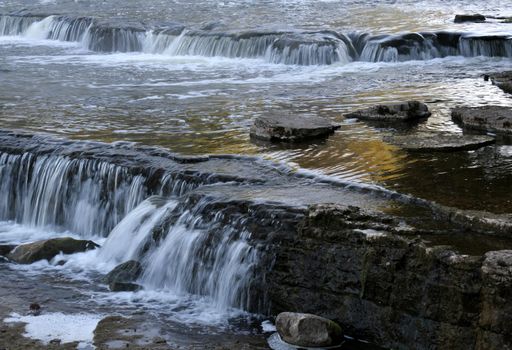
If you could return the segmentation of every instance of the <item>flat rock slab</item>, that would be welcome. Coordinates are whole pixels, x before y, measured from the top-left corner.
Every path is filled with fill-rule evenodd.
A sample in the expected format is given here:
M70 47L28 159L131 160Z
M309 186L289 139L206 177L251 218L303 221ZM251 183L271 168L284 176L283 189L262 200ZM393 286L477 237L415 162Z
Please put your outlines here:
M317 117L283 116L265 116L263 117L258 117L251 128L250 133L251 137L264 140L287 142L299 142L312 139L325 137L331 134L341 126L333 123L326 119Z
M486 106L482 107L466 107L456 108L452 110L452 120L464 127L464 128L510 135L512 134L512 108L499 106Z
M466 135L449 133L429 132L424 132L407 135L393 136L386 137L385 141L409 151L421 152L436 151L444 152L477 149L494 143L496 141L493 137L481 135Z
M380 121L392 122L397 121L408 122L428 118L431 114L428 109L427 105L418 101L408 101L406 102L388 104L382 104L365 109L346 114L345 117L350 118L355 118L363 120Z
M512 94L512 71L507 71L505 72L497 73L486 75L485 74L485 79L488 80L490 79L492 83L507 93Z
M457 14L454 19L454 23L461 23L472 22L481 23L486 21L486 17L484 15L478 14Z

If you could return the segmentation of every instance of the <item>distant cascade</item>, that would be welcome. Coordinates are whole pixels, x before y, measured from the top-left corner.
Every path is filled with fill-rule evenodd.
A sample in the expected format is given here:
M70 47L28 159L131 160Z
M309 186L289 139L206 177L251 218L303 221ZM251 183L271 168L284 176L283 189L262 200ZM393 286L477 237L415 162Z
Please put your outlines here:
M197 31L186 31L180 26L155 31L136 27L120 27L107 25L86 17L76 18L71 18L64 16L51 16L38 20L17 16L1 16L2 35L20 35L35 39L48 39L75 42L79 42L87 49L100 52L141 52L161 54L172 56L192 56L242 58L257 58L264 59L271 63L306 65L324 65L339 62L349 62L352 58L343 40L329 35L322 36L317 33L298 33L300 34L253 32L232 34Z
M400 62L414 60L428 60L436 58L441 58L449 56L456 56L475 57L479 56L496 57L512 57L512 38L504 36L479 36L440 32L441 33L412 33L395 36L388 36L366 37L360 56L360 60L370 62Z
M1 15L0 20L0 35L15 35L38 39L48 39L80 43L86 49L98 52L141 52L174 56L194 56L262 59L269 63L295 65L328 65L338 63L346 63L356 60L371 62L400 62L412 60L426 60L459 55L469 57L481 56L498 57L512 57L512 37L504 35L482 35L440 32L434 33L409 33L398 35L386 35L372 36L366 33L345 35L331 31L305 32L273 32L259 31L233 32L213 32L206 30L187 30L181 25L171 24L163 28L147 28L141 25L121 25L105 23L88 17L51 16L45 17L13 15Z
M180 195L197 186L176 178L171 174L166 174L152 181L150 189L147 185L148 179L145 174L134 174L124 167L93 159L72 159L68 157L55 155L42 155L36 156L30 153L14 154L0 153L0 219L13 221L33 226L49 226L56 229L67 230L86 236L99 235L107 235L114 226L130 211L151 194L169 194Z
M481 37L469 36L467 37L461 37L459 44L459 50L462 55L468 57L484 56L493 57L512 57L512 37L508 38L504 38L500 36L485 36Z
M41 21L41 17L25 16L12 16L0 15L0 35L5 36L12 36L19 35L25 33L32 24L36 22Z

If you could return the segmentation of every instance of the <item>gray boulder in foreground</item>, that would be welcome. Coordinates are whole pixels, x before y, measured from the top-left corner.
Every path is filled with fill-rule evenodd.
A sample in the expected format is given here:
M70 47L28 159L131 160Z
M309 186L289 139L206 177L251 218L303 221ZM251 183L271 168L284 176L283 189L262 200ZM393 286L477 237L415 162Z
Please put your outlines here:
M264 116L256 119L250 130L250 134L253 138L271 141L293 142L297 142L325 137L331 134L340 127L326 119L317 117L283 116Z
M409 151L418 152L438 151L443 152L477 149L494 143L496 141L493 137L482 135L468 135L437 132L420 132L414 134L384 137L384 140L396 146Z
M452 119L463 127L469 129L499 133L504 134L512 134L512 108L499 106L485 106L481 107L463 107L452 109Z
M26 244L23 244L18 246L8 254L7 258L15 262L22 264L30 264L36 261L43 260L50 260L62 252L65 254L70 254L87 251L99 247L97 244L92 241L86 240L78 240L68 237L59 238L44 240Z
M342 342L343 334L341 328L338 324L328 319L311 314L284 312L278 315L276 319L276 328L282 340L293 345L305 347L326 347L338 345Z
M386 121L390 122L395 121L413 121L430 117L431 114L428 109L427 105L418 101L408 101L406 102L387 104L382 104L365 109L346 114L345 117L350 118L355 118L364 120L379 121Z

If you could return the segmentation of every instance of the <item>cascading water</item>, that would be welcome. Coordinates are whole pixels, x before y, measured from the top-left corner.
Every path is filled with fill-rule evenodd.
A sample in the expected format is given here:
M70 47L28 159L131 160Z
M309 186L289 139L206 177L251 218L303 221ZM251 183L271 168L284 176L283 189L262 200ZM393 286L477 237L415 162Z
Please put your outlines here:
M105 235L129 212L151 194L181 194L196 186L175 178L172 174L165 174L150 188L146 185L147 179L144 174L132 174L127 168L92 159L72 159L64 156L52 155L14 154L0 153L0 189L2 196L0 203L0 218L29 225L70 231L88 237L96 235Z
M245 310L251 308L251 299L258 297L250 294L250 283L254 281L254 269L258 260L257 250L249 244L248 239L250 234L237 222L240 218L225 224L224 213L220 210L212 220L204 220L201 215L209 200L205 199L197 204L190 210L186 210L168 230L163 241L144 258L145 272L141 280L144 285L154 289L167 289L180 293L190 293L200 295L210 296L218 308L223 309L233 307Z
M231 217L221 209L211 218L206 218L211 212L212 199L206 197L196 203L185 200L178 205L178 200L154 196L144 201L127 215L112 231L103 245L94 257L95 264L104 263L110 266L131 260L140 260L144 268L144 273L137 283L143 285L146 290L156 290L181 295L191 294L210 298L217 309L224 310L235 308L242 310L261 311L264 306L263 296L250 289L256 280L255 271L259 256L258 250L249 243L250 234L244 227L244 217Z
M0 19L0 35L20 35L35 39L46 39L75 42L80 42L86 49L99 52L140 52L173 56L192 56L242 58L259 58L271 63L298 65L327 65L337 63L348 63L356 59L371 62L398 62L412 60L426 60L455 55L469 56L512 57L512 39L506 36L482 37L469 34L431 33L411 33L400 35L369 37L364 38L364 44L358 41L364 36L356 36L355 42L346 36L333 32L252 32L228 33L186 30L183 26L175 25L157 30L134 26L125 27L98 22L92 18L84 17L72 18L64 16L51 16L44 18L2 15ZM446 37L456 37L456 42L445 42Z
M247 211L247 206L202 194L196 194L193 190L199 186L219 183L218 177L198 172L184 171L167 153L153 149L133 149L128 147L76 142L74 145L60 140L34 139L18 137L8 133L4 135L3 150L0 155L0 220L10 220L29 227L31 232L39 230L56 232L63 231L102 241L98 236L107 236L101 248L76 258L76 269L88 268L105 272L118 264L131 260L141 261L145 271L138 282L147 290L184 296L193 295L211 300L210 304L223 313L230 308L260 312L266 308L264 293L255 286L262 273L255 270L261 253L247 228L251 215ZM158 158L149 163L174 170L146 169L138 162L157 154ZM234 186L233 178L224 175L223 180ZM17 148L11 155L12 147L28 147L29 153ZM124 165L115 164L122 153ZM75 152L82 152L87 144L88 148L85 154ZM35 233L34 237L47 237ZM258 220L266 215L258 215Z

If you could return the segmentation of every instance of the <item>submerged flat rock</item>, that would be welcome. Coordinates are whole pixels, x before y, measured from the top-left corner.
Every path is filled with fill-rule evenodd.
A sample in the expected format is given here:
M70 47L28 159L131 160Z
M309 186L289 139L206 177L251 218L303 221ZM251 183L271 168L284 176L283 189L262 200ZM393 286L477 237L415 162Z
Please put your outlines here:
M431 114L428 109L427 105L418 101L407 101L398 103L382 104L365 109L360 110L346 114L345 117L350 118L354 118L373 121L385 121L389 122L400 121L413 121L421 119L428 118Z
M506 71L504 72L497 73L486 75L485 78L486 80L490 79L493 85L495 85L507 93L512 94L512 71Z
M284 116L265 116L263 117L258 117L251 128L250 133L251 137L264 140L288 142L298 142L312 139L325 137L333 133L339 126L326 119L318 117Z
M464 127L464 128L477 130L493 132L504 134L512 134L512 108L499 106L486 106L482 107L463 107L452 109L452 119Z
M407 150L410 151L422 152L433 151L442 151L446 152L450 151L469 150L480 148L494 143L496 141L493 137L481 135L466 135L449 133L429 132L424 132L407 135L391 136L385 138L385 141Z

